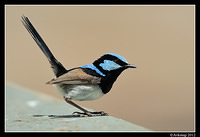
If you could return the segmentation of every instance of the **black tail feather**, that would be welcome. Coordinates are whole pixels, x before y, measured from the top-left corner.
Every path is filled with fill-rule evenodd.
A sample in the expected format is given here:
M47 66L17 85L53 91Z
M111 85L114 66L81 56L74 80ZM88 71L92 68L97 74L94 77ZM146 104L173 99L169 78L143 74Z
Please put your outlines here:
M23 24L32 37L43 52L47 58L50 63L55 75L57 76L55 77L58 77L63 74L67 72L67 71L60 62L58 62L49 49L45 43L36 30L31 23L28 18L23 15L21 20Z

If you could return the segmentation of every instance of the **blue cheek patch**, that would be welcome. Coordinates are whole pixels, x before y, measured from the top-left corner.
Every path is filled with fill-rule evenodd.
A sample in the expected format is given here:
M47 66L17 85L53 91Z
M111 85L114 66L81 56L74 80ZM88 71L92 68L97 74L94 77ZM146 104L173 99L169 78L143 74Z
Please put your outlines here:
M100 63L99 66L100 66L105 70L109 71L119 69L121 66L112 61L108 60L104 60L104 63Z
M95 71L102 76L107 76L104 74L97 68L92 64L90 64L88 65L81 66L81 68L87 68L91 69Z

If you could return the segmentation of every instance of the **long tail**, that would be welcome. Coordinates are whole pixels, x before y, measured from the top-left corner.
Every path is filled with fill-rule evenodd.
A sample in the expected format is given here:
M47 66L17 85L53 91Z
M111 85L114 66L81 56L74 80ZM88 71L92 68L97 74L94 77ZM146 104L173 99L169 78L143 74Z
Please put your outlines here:
M50 63L54 73L56 76L57 77L58 77L63 74L67 72L67 71L60 62L58 62L49 49L45 43L36 30L31 23L28 18L23 15L21 20L23 24L32 37L43 52L47 58Z

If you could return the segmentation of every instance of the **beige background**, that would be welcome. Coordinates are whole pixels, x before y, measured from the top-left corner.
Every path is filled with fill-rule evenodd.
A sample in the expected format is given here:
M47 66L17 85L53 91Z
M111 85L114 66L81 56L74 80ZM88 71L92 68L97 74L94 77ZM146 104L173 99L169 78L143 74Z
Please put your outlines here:
M6 12L5 18L6 22L5 30L6 34L6 80L53 96L59 99L64 99L58 95L54 88L44 84L54 77L53 73L47 60L20 21L21 15L28 16L31 21L56 57L66 68L71 68L92 63L96 59L105 53L113 52L123 56L131 63L138 67L135 69L129 69L123 72L118 79L110 92L101 98L95 101L81 102L76 102L81 105L96 110L102 110L113 116L120 118L156 131L193 131L195 122L194 111L194 98L195 94L194 89L194 6L6 6L5 10Z

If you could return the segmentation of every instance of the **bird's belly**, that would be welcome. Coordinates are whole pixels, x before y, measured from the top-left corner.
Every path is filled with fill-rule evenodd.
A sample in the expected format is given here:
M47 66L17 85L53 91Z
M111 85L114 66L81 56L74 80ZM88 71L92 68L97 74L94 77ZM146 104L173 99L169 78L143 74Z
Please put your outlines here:
M99 86L100 85L74 85L58 84L54 84L54 86L59 94L65 97L69 98L73 100L80 101L85 101L94 100L99 98L103 96L104 94Z

